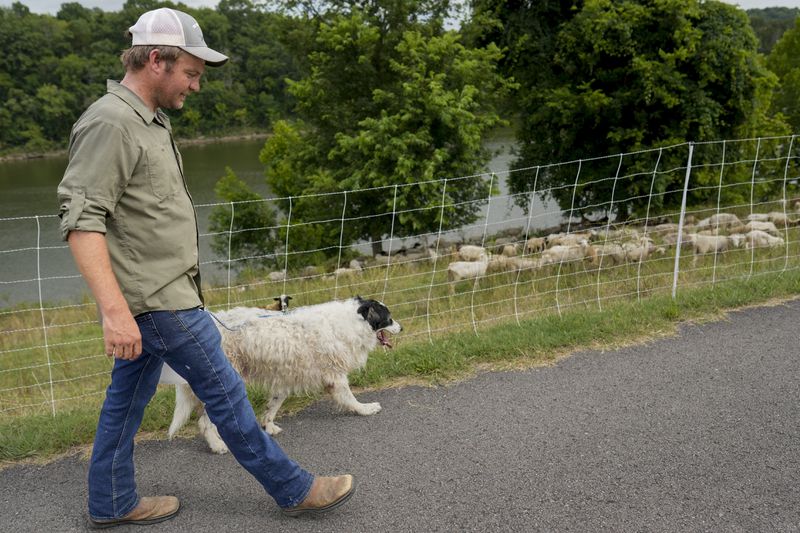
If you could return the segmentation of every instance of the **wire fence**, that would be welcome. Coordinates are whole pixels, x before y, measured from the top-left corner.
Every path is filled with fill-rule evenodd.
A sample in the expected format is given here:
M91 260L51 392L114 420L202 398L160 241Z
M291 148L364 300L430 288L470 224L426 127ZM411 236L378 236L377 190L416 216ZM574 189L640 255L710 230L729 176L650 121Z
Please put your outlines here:
M585 307L602 310L615 300L635 300L730 281L800 270L800 203L795 136L693 143L495 173L308 196L196 205L198 220L217 220L216 230L200 233L201 248L217 251L201 263L207 304L212 311L238 306L266 306L280 293L293 296L292 305L306 305L358 295L383 300L405 329L394 343L433 342L443 334L464 330L478 336L488 326L505 323L524 325L525 319ZM45 412L55 415L77 404L100 400L107 384L111 365L105 354L95 307L74 267L67 245L60 241L57 216L0 217L2 274L0 294L6 303L0 308L0 417ZM248 224L254 207L275 215L268 224ZM477 213L470 222L450 228L457 213ZM508 193L498 193L498 184L514 182ZM458 195L465 190L485 191L479 195ZM269 250L252 246L269 242Z

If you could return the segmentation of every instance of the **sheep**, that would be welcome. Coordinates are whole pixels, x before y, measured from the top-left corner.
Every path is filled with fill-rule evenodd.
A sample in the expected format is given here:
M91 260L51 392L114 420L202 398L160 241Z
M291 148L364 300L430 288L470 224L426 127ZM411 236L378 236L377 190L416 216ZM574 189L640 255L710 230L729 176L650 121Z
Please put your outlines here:
M645 236L635 241L630 241L622 244L625 254L626 259L630 261L641 262L648 258L651 254L656 253L662 255L666 253L666 249L663 247L657 247L651 238Z
M751 221L744 225L745 232L749 232L755 230L763 231L777 236L781 234L773 222L755 221Z
M729 236L729 239L731 243L735 248L739 248L744 244L746 239L744 235L740 234L736 233L738 234L733 234Z
M693 246L694 257L693 258L693 265L696 265L697 261L699 255L710 253L719 253L727 251L732 243L728 236L720 235L703 235L698 233L688 234L689 239Z
M673 246L677 244L678 238L678 233L670 233L663 236L662 243L667 246ZM692 244L691 243L686 233L684 233L683 238L681 242L681 246L686 247Z
M447 269L448 281L450 284L449 290L452 295L455 291L455 285L458 281L470 279L477 279L485 275L489 264L488 256L484 256L484 259L477 261L456 261L449 264Z
M788 226L797 224L797 220L792 219L788 217L787 213L773 211L773 212L768 213L768 220L774 223L777 227L784 228Z
M713 228L725 228L727 227L741 225L741 221L735 214L729 213L718 213L700 221L695 225L699 228L704 228L708 227Z
M505 244L502 249L501 255L508 257L513 257L517 255L518 251L518 244Z
M596 245L592 245L596 253L596 260L599 264L606 261L610 261L614 265L625 263L626 255L625 250L621 244L611 242L613 243L607 243Z
M579 244L571 245L556 245L546 250L542 253L541 262L542 266L549 264L570 262L583 260L587 257L593 257L594 249L590 247L586 239L582 239Z
M527 240L523 251L527 254L540 252L544 250L546 246L546 237L532 237Z
M585 232L579 233L556 234L547 236L547 244L549 247L560 246L578 246L583 241L588 242L593 233L590 232Z
M487 268L487 273L496 272L500 272L512 270L516 269L516 265L513 257L502 255L492 256L489 260Z
M640 234L639 230L635 228L622 226L614 229L601 229L597 234L599 239L618 239L631 237L632 238L638 238Z
M753 230L745 234L746 244L746 248L765 247L772 247L784 245L784 238L773 236L766 232L761 230Z
M515 270L530 270L539 268L542 264L540 259L536 259L520 257L511 258L511 262Z
M457 256L464 261L467 262L483 261L484 259L488 259L488 254L485 248L477 245L462 245L457 252Z
M674 223L663 223L647 228L647 234L662 235L673 233L677 233L679 228L678 224Z

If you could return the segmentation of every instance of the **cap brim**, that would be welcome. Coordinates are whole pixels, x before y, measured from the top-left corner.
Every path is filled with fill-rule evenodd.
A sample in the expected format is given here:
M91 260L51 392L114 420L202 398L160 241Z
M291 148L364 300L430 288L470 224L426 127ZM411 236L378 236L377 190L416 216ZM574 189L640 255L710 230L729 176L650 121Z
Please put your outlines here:
M228 57L208 47L193 46L179 46L181 49L194 56L204 60L207 65L213 67L218 67L223 65L228 61Z

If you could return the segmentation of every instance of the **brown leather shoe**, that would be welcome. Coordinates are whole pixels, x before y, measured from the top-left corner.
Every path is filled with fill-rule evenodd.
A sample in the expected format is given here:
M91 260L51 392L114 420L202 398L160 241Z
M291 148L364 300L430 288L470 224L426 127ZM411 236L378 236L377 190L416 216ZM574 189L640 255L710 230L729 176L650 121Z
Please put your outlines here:
M129 524L144 525L158 523L169 519L176 515L180 507L180 502L175 496L158 496L156 497L142 497L138 505L129 513L121 518L104 520L89 518L91 524L93 528L98 529L107 528L125 524Z
M321 514L337 508L346 502L355 493L355 485L353 476L349 474L335 477L316 477L306 498L298 506L282 509L284 514L295 517L305 514Z

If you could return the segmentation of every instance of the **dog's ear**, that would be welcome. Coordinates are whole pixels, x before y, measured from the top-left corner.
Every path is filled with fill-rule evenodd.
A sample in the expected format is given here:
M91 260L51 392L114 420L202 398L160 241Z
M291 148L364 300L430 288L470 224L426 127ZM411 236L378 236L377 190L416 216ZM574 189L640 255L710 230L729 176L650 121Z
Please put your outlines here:
M376 330L381 320L379 313L375 311L372 304L368 303L363 303L358 309L357 311L372 328Z
M371 306L369 306L366 318L367 321L373 329L377 329L377 328L381 321L381 318L378 312L376 312L374 308Z

